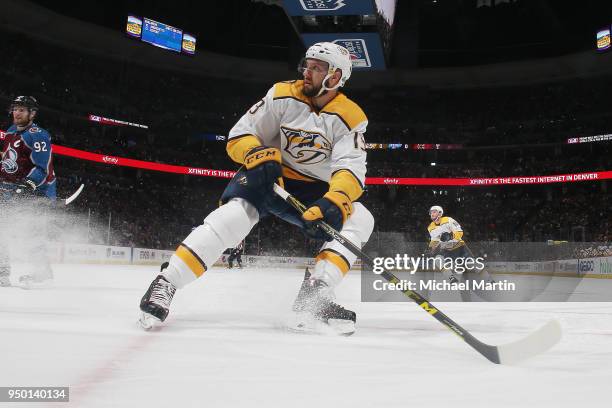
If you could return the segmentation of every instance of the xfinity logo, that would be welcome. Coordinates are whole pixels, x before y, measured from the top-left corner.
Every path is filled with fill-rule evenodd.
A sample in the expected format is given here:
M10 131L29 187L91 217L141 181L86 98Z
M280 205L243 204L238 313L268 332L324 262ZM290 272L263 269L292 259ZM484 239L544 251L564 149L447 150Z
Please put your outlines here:
M338 10L344 6L345 6L345 0L300 0L303 9L307 11L333 11Z
M119 160L118 158L109 156L104 156L102 159L102 160L104 163L117 164Z

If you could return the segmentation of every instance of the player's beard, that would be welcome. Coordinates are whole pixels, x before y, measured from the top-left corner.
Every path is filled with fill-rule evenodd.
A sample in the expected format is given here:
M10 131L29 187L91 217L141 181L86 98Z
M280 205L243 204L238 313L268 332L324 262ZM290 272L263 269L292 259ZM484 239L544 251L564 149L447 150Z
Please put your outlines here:
M19 127L24 128L22 127L27 127L33 119L33 115L29 113L30 114L24 115L19 119L14 117L13 118L13 124Z
M311 82L310 89L307 89L305 84L303 90L303 94L308 97L312 97L321 96L319 95L318 95L322 87L322 84L318 86L314 86ZM325 94L325 90L321 95Z
M30 122L29 117L25 117L25 118L18 119L14 118L13 123L18 127L26 127Z

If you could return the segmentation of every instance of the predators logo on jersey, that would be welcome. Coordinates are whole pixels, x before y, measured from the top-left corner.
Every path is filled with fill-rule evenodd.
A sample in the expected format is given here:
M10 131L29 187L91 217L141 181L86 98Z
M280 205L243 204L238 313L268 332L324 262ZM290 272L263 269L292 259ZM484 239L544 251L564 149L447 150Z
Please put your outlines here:
M299 164L316 164L325 160L331 155L332 147L331 142L327 140L324 136L318 133L297 129L293 129L281 126L281 130L286 138L286 145L284 150L292 156Z

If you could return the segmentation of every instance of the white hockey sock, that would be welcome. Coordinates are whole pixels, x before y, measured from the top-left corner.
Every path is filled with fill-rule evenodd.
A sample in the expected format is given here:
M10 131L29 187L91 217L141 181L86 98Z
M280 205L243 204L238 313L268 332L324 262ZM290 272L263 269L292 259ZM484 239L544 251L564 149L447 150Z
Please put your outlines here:
M336 286L342 281L344 274L338 266L326 259L321 259L316 262L314 271L312 273L312 277L319 279L325 282L332 289Z
M235 198L212 212L206 217L202 225L193 230L189 235L179 246L169 261L169 266L161 273L165 278L179 289L199 277L214 264L225 249L235 246L245 238L259 219L259 215L255 207L242 198Z
M334 240L323 245L322 249L317 257L317 261L313 275L314 278L323 280L330 288L334 288L342 279L356 260L357 256L338 242ZM362 244L368 241L374 226L374 221L373 217L366 207L357 202L354 205L354 212L351 216L345 223L340 233L354 244L360 248Z

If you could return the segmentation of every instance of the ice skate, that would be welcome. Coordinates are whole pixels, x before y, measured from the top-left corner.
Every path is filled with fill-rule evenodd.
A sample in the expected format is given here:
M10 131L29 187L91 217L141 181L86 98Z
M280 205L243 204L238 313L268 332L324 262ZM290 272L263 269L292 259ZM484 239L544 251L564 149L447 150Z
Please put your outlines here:
M3 266L0 266L0 287L8 287L12 286L10 279L11 270L9 265L5 265L3 261Z
M142 299L140 305L141 314L139 322L143 329L148 330L165 320L169 312L169 308L176 289L174 285L165 279L162 275L158 275L151 284ZM161 265L161 272L168 266L167 262Z
M312 278L308 269L306 269L304 280L301 287L292 309L295 314L295 321L291 322L289 326L291 330L305 332L314 332L331 333L345 335L349 335L353 334L355 330L356 316L355 312L345 309L341 306L333 302L331 292L327 284L323 281L318 279Z
M45 288L51 286L53 279L53 274L52 269L48 266L43 267L41 272L37 273L29 274L25 274L19 277L19 286L24 289Z
M11 278L7 275L4 275L0 276L0 287L8 287L12 286L10 279Z

